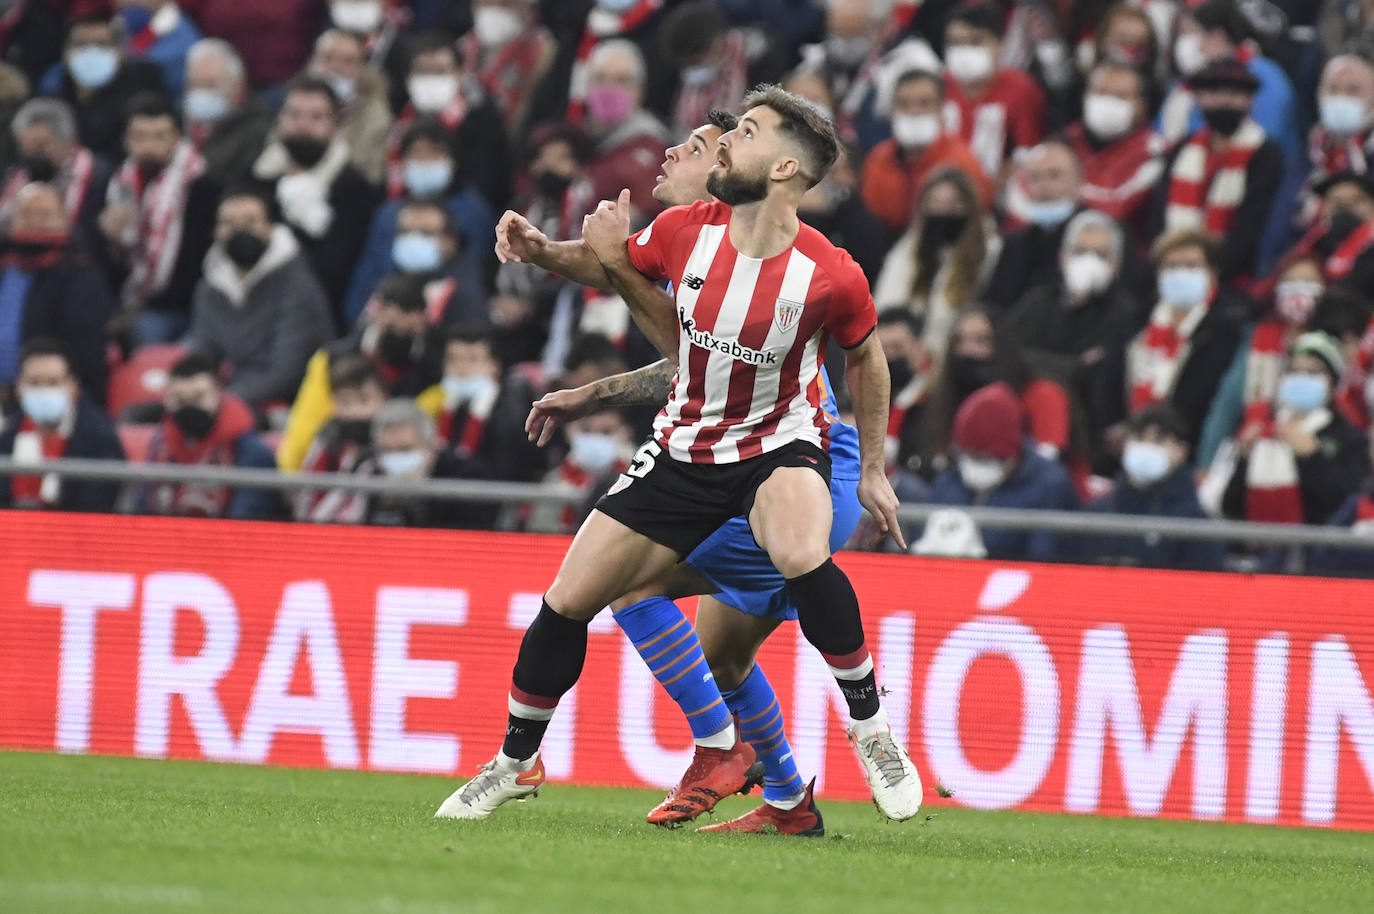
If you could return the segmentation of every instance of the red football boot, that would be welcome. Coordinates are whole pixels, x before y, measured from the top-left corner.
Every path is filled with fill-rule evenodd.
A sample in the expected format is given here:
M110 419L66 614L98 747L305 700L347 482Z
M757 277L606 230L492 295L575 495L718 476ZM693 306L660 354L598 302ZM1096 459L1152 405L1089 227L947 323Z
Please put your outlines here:
M815 803L813 794L815 778L806 786L803 800L793 809L783 810L765 803L756 809L732 820L703 827L697 830L703 832L731 832L757 834L771 834L794 835L806 837L822 837L825 831L822 817Z
M679 783L660 804L646 816L648 823L667 827L677 827L714 808L721 798L737 793L746 793L763 780L763 764L757 761L754 749L740 737L729 751L697 746L692 762Z

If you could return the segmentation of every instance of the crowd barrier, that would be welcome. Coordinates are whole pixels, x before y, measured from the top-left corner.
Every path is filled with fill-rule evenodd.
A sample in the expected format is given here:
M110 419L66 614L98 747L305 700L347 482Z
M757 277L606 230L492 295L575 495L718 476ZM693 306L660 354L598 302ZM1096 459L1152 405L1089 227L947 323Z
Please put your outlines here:
M503 732L510 669L519 640L568 544L562 537L0 512L0 746L35 750L466 776L491 757ZM846 553L838 558L857 588L889 715L920 768L930 800L986 809L1017 809L1374 829L1374 582L963 561ZM669 786L687 765L692 749L687 727L605 612L592 625L585 676L561 704L543 750L550 779L582 784ZM861 799L868 793L844 737L844 705L821 660L789 624L764 649L761 660L780 697L798 765L827 797ZM435 781L435 806L451 787Z

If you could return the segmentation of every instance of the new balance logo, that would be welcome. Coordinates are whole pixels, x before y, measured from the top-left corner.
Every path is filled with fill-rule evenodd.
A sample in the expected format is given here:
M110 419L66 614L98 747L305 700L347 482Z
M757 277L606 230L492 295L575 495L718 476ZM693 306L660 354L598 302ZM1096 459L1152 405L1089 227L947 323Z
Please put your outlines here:
M692 344L704 349L718 351L735 359L740 360L752 365L772 365L778 363L777 354L742 346L736 341L720 340L710 333L696 329L695 320L686 316L685 310L679 307L680 328Z
M704 278L685 273L682 280L682 284L695 291L701 289L704 284Z

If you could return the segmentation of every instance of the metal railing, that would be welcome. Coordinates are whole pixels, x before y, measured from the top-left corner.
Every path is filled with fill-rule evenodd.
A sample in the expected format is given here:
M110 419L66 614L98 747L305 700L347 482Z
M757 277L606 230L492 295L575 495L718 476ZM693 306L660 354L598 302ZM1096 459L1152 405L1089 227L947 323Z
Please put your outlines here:
M284 491L307 489L334 489L377 495L484 503L518 503L583 504L587 495L546 484L471 480L434 480L404 481L383 477L333 473L283 473L275 470L166 464L153 464L65 458L34 465L0 457L0 477L27 474L54 474L72 479L99 480L129 484L186 483ZM1374 552L1374 538L1353 534L1348 529L1290 524L1266 524L1247 522L1022 509L961 507L979 526L1004 529L1040 530L1081 535L1138 537L1148 535L1168 539L1235 542L1278 547L1331 547ZM905 523L922 522L945 505L905 504L899 510L899 519Z

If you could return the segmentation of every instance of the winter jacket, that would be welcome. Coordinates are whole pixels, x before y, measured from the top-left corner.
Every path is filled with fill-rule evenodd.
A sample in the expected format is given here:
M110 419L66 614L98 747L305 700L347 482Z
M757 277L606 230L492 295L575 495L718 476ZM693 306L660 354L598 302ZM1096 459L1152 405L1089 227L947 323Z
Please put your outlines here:
M985 201L993 198L995 189L965 141L952 132L939 137L916 156L908 155L892 137L877 144L864 160L860 174L860 191L864 205L892 231L901 233L910 226L918 195L928 175L938 168L952 166L960 168L981 188Z
M285 82L304 68L316 37L327 17L325 0L182 0L181 6L196 18L207 36L222 38L238 49L244 60L250 82L256 87Z
M108 381L107 344L106 326L116 309L115 301L102 271L82 251L70 252L54 266L34 270L25 303L21 323L21 342L38 337L49 337L62 341L83 390L96 402L104 403Z
M1338 411L1330 410L1330 421L1316 433L1317 449L1307 456L1295 455L1304 522L1310 524L1325 523L1359 485L1369 470L1368 445L1365 435L1342 417ZM1242 519L1246 518L1248 458L1241 456L1223 495L1222 510L1227 517Z
M104 410L87 396L81 395L78 400L74 423L65 443L63 458L126 461L126 455L112 422ZM67 478L62 480L55 510L87 512L113 512L120 489L120 484L106 480L88 480ZM20 425L16 420L0 436L0 455L11 457ZM0 508L10 507L12 494L10 482L13 476L0 480Z
M200 141L199 151L206 162L206 175L225 187L233 187L247 179L254 163L263 150L274 122L273 114L254 97L249 96L240 107L230 112L212 126L209 132Z
M365 69L358 81L353 99L346 104L340 127L340 135L348 145L351 164L372 184L380 186L385 176L386 154L386 142L392 126L392 115L387 99L387 86L385 77L371 69Z
M587 166L587 174L595 189L596 199L616 199L621 189L629 187L635 212L646 222L658 213L661 207L652 195L664 156L665 148L678 140L670 138L666 127L650 113L640 109L599 139L594 156Z
M125 108L133 96L144 91L164 91L161 69L148 61L125 59L109 83L93 91L82 100L76 86L63 64L55 65L41 82L39 94L56 96L69 103L76 112L79 141L95 154L115 163L124 159Z
M1226 555L1225 545L1216 541L1193 541L1161 537L1150 531L1148 524L1143 524L1140 536L1082 536L1077 543L1078 554L1083 560L1172 569L1222 570ZM1114 490L1087 505L1088 512L1130 515L1203 519L1207 517L1198 500L1192 465L1184 463L1161 481L1143 488L1135 486L1122 474L1118 475Z

